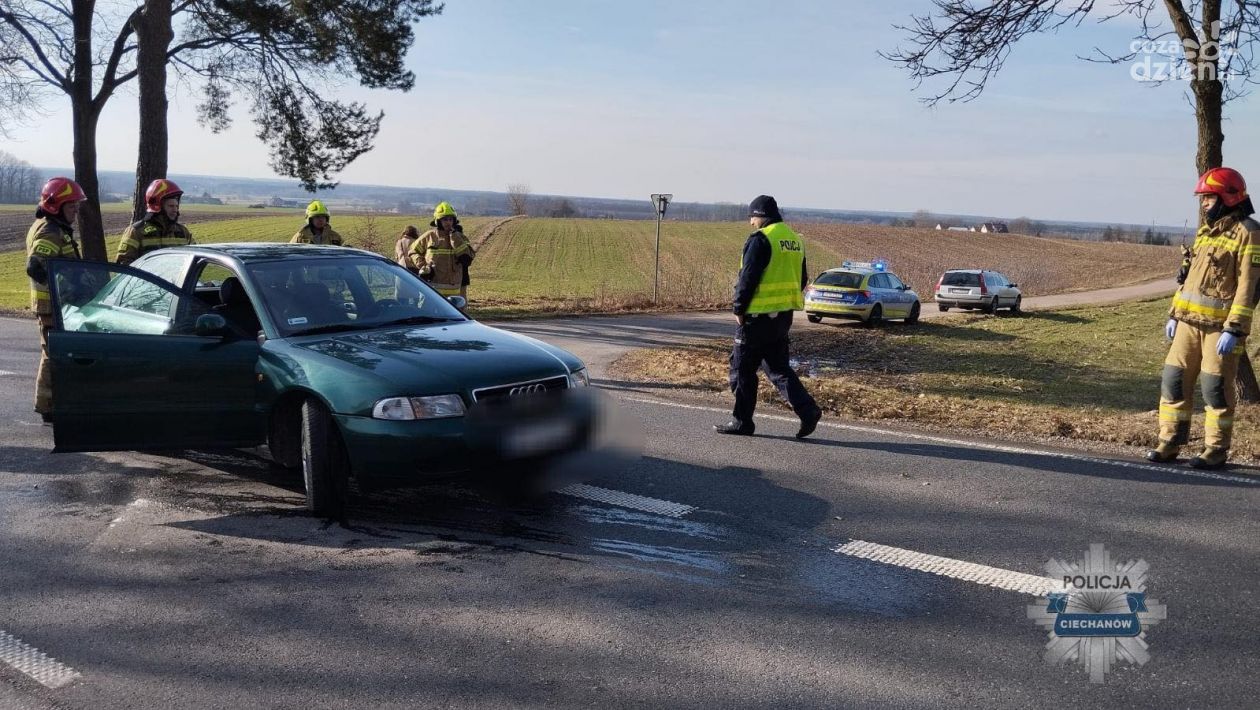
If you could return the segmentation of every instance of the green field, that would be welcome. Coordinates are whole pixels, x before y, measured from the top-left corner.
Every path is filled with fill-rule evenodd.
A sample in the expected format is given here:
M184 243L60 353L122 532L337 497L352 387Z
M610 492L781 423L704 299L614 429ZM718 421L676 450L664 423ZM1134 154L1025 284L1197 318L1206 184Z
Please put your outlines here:
M199 224L193 215L185 220L198 243L205 244L224 242L287 242L304 223L301 213L215 221ZM345 215L334 217L334 227L350 245L375 251L392 257L394 243L406 225L415 225L423 231L426 221L423 217L412 215ZM0 309L11 311L26 310L29 304L29 282L24 272L25 253L21 251L0 252ZM493 218L470 217L461 220L469 234L473 235ZM108 254L112 257L116 250L119 234L107 236Z

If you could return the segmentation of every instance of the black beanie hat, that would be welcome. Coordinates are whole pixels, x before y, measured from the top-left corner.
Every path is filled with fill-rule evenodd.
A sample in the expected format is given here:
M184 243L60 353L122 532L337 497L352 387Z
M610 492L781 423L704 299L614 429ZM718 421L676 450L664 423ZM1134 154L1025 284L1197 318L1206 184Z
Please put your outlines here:
M774 197L767 195L759 195L750 203L749 212L750 216L765 217L774 217L779 216L779 209L776 201Z

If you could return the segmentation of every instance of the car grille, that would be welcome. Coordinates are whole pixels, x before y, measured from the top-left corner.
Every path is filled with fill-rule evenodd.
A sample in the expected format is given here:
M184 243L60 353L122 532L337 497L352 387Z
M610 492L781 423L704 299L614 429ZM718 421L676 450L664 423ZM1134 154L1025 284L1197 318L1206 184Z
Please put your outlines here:
M473 398L475 402L486 403L505 402L512 399L559 390L567 389L569 384L568 377L563 375L555 377L532 381L478 389L473 391Z

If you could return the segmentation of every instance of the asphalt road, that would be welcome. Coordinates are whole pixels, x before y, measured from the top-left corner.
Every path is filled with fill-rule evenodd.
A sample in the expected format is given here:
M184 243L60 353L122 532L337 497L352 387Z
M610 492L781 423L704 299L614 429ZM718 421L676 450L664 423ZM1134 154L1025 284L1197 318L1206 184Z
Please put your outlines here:
M441 486L361 497L344 527L305 516L299 482L269 466L257 451L188 451L178 456L48 454L52 437L29 410L36 344L34 323L0 318L0 570L0 708L364 708L584 706L617 707L1247 707L1257 695L1256 556L1258 481L1245 476L1194 477L1180 470L827 421L808 442L792 439L795 422L767 411L754 438L719 438L709 430L726 412L666 390L606 381L615 432L642 445L638 455L607 455L569 462L592 485L531 500L509 499L488 486ZM1049 559L1079 560L1091 543L1105 543L1117 560L1143 559L1150 564L1150 599L1167 605L1167 619L1147 631L1151 657L1143 667L1120 663L1096 686L1079 663L1057 668L1041 660L1048 633L1026 616L1037 595L1016 589L1043 574ZM681 316L514 324L586 356L599 379L607 359L625 348L723 328L721 320Z

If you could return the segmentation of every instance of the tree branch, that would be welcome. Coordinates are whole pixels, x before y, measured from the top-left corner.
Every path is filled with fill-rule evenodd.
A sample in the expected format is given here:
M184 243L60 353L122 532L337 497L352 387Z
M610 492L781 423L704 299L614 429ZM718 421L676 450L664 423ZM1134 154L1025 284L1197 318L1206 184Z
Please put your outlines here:
M46 73L35 70L31 62L25 61L27 66L44 80L66 92L70 89L69 84L64 73L58 70L52 63L41 47L39 42L28 29L13 12L0 9L0 18L16 30L26 41L44 69Z

